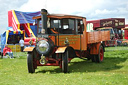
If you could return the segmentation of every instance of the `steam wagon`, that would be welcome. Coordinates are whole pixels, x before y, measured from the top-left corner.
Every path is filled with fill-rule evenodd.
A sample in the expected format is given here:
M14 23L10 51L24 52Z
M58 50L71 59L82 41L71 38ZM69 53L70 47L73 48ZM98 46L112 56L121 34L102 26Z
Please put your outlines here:
M86 18L84 17L71 15L55 14L48 14L47 10L45 9L41 9L41 16L32 17L34 18L37 24L37 36L36 43L35 47L27 47L23 50L27 52L28 52L27 60L28 70L29 73L34 73L37 66L59 66L62 70L65 74L66 73L69 71L68 64L72 59L76 57L83 58L91 59L93 63L94 62L101 63L104 59L104 47L101 43L101 41L105 41L110 39L110 31L99 31L87 32L86 29ZM33 38L32 40L31 38L30 43L31 44L35 43Z

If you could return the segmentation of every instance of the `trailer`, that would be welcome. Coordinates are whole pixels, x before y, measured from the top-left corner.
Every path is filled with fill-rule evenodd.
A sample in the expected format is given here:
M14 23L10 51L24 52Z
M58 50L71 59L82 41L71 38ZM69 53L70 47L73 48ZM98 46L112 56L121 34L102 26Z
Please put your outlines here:
M28 52L27 60L28 72L30 73L34 73L37 66L59 66L62 70L62 72L66 73L69 71L68 64L72 59L77 57L79 58L91 60L93 62L99 63L103 61L104 59L104 47L101 42L104 41L110 40L110 31L99 31L87 32L86 27L86 18L84 17L71 15L55 14L48 14L47 10L46 9L42 9L41 12L41 16L32 17L34 18L37 24L37 33L36 46L34 47L27 47L23 50L26 52ZM32 41L31 39L29 42L30 45L34 43L33 39Z
M126 23L125 28L123 28L124 32L124 38L122 42L122 45L127 46L128 44L128 23L127 25Z
M110 31L110 39L111 40L107 41L104 42L105 46L118 46L116 45L120 44L120 42L123 38L122 30L121 29L125 27L125 18L109 18L107 19L103 19L95 20L87 21L87 31L99 30L103 31L108 30Z
M124 30L124 39L128 39L128 24L126 24Z

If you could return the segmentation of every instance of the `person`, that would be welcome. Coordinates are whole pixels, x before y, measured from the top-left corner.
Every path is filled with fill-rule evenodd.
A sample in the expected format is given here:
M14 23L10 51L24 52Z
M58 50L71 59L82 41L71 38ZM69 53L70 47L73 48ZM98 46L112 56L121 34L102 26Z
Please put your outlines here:
M41 29L41 33L44 34L45 34L45 29Z
M7 46L9 45L5 45L5 48L3 50L3 55L5 56L7 53L10 57L11 60L13 58L13 54L12 50Z
M31 37L33 37L32 33L31 32Z
M19 42L19 43L21 47L21 52L23 52L24 46L24 41L22 37Z
M82 27L82 23L81 25L79 21L78 26L78 33L81 34L83 33Z

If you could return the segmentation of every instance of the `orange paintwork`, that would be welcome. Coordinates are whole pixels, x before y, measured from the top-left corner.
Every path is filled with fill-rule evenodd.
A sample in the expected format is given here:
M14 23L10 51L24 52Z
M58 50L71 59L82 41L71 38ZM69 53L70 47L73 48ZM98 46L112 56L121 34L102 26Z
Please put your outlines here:
M34 51L32 50L36 47L27 47L23 50L27 52L30 51Z
M56 45L59 46L66 46L65 43L66 40L68 40L69 44L69 46L73 47L73 49L78 50L87 50L87 37L86 39L87 35L86 30L86 26L84 26L84 29L83 34L79 35L81 34L73 35L59 35L59 39L57 35L57 37L53 36L49 36L50 38L54 43L54 45L56 40ZM84 25L87 25L86 24L86 20L87 19L83 18Z
M75 50L80 50L80 35L59 35L59 39L58 37L56 38L57 42L57 46L66 46L66 43L64 42L68 42L69 46L73 47ZM59 41L59 42L58 43L58 41Z
M110 31L98 31L90 32L86 32L86 26L85 27L83 33L84 34L79 35L81 34L73 35L62 35L62 34L58 36L54 37L56 36L49 36L50 38L54 43L54 45L56 40L56 45L59 46L63 46L61 47L66 46L67 46L65 43L65 41L67 41L69 46L73 47L75 50L87 50L87 44L95 44L94 47L96 47L98 46L94 43L101 43L101 41L111 40L110 39ZM83 20L84 21L84 25L86 25L86 21L85 17ZM97 50L93 48L92 48L93 51ZM97 51L96 52L97 54Z
M124 45L128 45L128 40L123 40L122 43Z
M55 46L55 36L49 36L49 37L54 43Z
M92 44L90 52L90 54L94 54L92 55L96 54L95 55L99 53L99 48L101 44L100 42L98 43Z
M66 47L66 46L70 46L75 50L85 50L83 51L87 50L88 45L92 44L91 53L93 54L97 54L99 49L98 49L101 42L102 41L110 40L110 31L101 31L87 32L86 29L86 19L87 18L78 16L66 15L51 14L46 16L49 18L56 18L60 19L67 18L78 19L82 19L84 24L84 29L83 34L58 34L58 32L57 32L52 29L51 31L56 34L56 36L54 35L52 36L51 34L49 37L54 43L55 45L59 46L59 47L56 52L59 53L57 52L61 52L65 51ZM38 17L33 17L33 19L39 19L42 17L40 16L36 16Z
M51 29L52 32L56 34L58 34L58 32L57 32L53 29Z
M83 18L84 28L83 34L81 36L81 50L87 50L87 35L86 28L87 30L86 25L86 20L87 19Z
M78 19L82 19L86 17L84 17L72 15L59 14L51 14L46 16L49 18L56 18L60 19L67 18L73 18L74 20L74 18ZM33 17L33 19L40 19L42 17L40 16L35 16L37 17Z

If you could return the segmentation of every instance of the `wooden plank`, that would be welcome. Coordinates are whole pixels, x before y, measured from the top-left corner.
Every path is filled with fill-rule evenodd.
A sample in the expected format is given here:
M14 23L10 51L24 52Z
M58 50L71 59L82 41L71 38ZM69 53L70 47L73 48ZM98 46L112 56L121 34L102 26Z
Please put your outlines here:
M95 31L93 32L87 32L87 36L88 40L87 39L88 43L87 41L88 44L95 43L99 42L104 41L110 40L110 31Z

